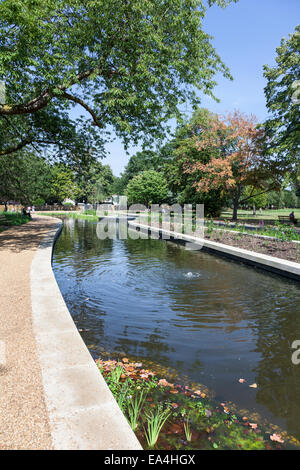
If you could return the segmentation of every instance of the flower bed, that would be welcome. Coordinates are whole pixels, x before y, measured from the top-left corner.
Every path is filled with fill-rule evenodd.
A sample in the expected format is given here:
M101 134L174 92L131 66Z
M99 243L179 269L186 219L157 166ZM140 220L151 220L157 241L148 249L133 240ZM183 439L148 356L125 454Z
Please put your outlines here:
M268 239L263 239L249 235L243 234L237 234L226 231L215 230L211 232L205 233L205 238L214 241L227 245L252 251L259 253L277 257L286 260L292 261L298 263L300 262L300 245L289 241L274 240Z

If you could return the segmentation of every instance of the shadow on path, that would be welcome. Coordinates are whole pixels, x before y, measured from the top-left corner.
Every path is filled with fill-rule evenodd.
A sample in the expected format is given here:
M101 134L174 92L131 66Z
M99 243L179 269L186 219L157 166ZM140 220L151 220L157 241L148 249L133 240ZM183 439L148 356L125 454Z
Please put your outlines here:
M26 224L19 226L12 227L0 233L0 252L6 250L14 252L21 252L25 250L29 250L34 249L38 246L51 227L56 221L55 219L47 218L34 218Z

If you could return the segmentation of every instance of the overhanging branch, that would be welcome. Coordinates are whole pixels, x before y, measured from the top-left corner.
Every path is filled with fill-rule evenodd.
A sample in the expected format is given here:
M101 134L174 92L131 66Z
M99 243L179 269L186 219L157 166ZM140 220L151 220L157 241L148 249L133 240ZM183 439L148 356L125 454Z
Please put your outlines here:
M46 89L40 95L26 103L20 104L8 105L10 104L0 104L0 116L8 116L30 114L34 113L46 107L53 97L59 98L66 90L77 83L79 83L88 78L94 74L102 74L102 76L108 79L115 75L119 75L119 72L114 70L110 70L106 72L101 69L103 68L99 66L81 73L77 75L75 79L71 80L68 84Z
M99 127L102 128L104 127L102 123L99 120L99 119L94 111L82 100L81 99L66 92L63 92L62 94L57 97L60 97L65 98L78 104L84 108L92 117L93 119L93 123Z

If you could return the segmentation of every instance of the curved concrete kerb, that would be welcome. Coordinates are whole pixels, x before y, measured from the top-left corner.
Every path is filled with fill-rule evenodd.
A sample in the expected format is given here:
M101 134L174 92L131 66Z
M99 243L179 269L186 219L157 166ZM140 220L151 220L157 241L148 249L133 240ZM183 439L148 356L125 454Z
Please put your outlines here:
M113 450L142 450L141 446L121 411L78 332L59 290L51 265L53 246L62 228L62 222L56 218L57 222L47 234L38 248L31 267L31 293L34 331L36 339L39 359L41 367L46 401L49 417L54 448L66 450L76 449Z
M160 228L134 222L128 222L129 228L139 229L150 236L156 233L160 237L166 234L166 238L175 241L181 241L193 243L195 248L203 249L252 265L259 267L265 270L279 274L292 279L300 280L300 264L279 258L243 249L197 237L167 230Z

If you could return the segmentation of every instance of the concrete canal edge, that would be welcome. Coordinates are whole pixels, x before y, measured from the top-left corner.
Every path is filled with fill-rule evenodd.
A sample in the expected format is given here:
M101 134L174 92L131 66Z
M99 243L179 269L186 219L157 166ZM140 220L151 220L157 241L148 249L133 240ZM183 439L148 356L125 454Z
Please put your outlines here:
M41 369L46 402L49 418L54 449L59 450L142 450L141 446L114 398L83 341L74 323L58 287L51 265L54 244L62 229L62 222L58 219L54 219L58 222L51 228L42 241L36 253L31 266L31 293L33 325Z
M205 239L200 239L196 237L175 232L134 222L128 222L129 227L133 229L138 229L149 235L152 233L158 235L161 239L163 235L176 242L189 242L195 245L195 250L199 244L199 249L203 248L206 251L210 252L258 267L271 272L282 275L289 278L300 281L300 264L279 258L262 254L255 252L215 242Z

